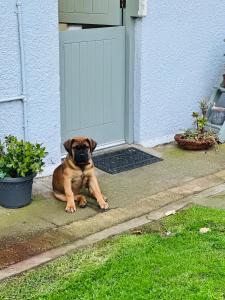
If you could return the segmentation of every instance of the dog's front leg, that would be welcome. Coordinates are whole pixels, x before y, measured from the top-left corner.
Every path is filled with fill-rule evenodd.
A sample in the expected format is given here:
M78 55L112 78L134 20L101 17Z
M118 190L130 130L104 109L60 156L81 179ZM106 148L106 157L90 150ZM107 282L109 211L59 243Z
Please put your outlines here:
M74 195L72 190L71 179L69 176L65 176L64 179L64 189L67 202L67 204L65 210L65 211L69 213L73 213L77 210L76 209L74 198Z
M89 180L89 185L88 187L89 191L96 199L101 209L105 209L105 210L109 208L109 206L107 202L105 201L100 189L97 179L95 176L91 176L91 178Z

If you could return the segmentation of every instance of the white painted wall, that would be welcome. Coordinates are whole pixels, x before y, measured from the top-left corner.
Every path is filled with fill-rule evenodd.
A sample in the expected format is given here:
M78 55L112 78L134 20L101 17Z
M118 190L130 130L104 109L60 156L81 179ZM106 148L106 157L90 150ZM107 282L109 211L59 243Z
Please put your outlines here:
M28 133L30 141L43 143L46 147L49 154L46 160L46 170L51 171L60 161L60 108L59 87L58 20L58 3L54 0L22 0L23 24L26 75L28 108ZM18 38L18 32L16 12L16 0L8 0L6 1L0 1L0 63L0 99L20 95L21 91L20 64ZM23 136L23 113L21 102L13 102L11 103L0 103L0 139L5 135L12 134L16 135L21 139Z
M201 98L210 96L213 87L223 69L224 63L225 44L223 41L225 37L225 2L220 0L175 0L171 1L163 0L148 0L148 16L136 21L136 66L135 77L136 81L135 92L135 142L150 146L169 141L176 132L192 125L191 113L198 108L198 102Z

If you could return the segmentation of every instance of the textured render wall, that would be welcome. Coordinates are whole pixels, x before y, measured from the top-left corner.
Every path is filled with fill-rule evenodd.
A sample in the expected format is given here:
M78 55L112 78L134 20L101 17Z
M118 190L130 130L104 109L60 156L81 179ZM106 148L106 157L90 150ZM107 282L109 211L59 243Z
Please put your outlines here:
M16 96L20 94L20 76L19 53L18 42L17 21L15 11L15 0L8 0L6 1L0 1L0 46L0 99L8 97ZM20 101L15 103L0 103L0 139L5 134L12 133L10 134L15 134L22 138L22 127L23 122L22 113L22 105Z
M198 101L205 96L209 96L215 83L223 69L224 63L225 44L223 40L225 37L225 1L217 0L212 1L208 0L186 0L182 1L178 0L171 1L163 0L148 0L148 16L136 22L136 49L138 53L136 56L136 81L140 81L140 86L136 82L135 97L135 141L147 145L153 145L164 142L169 141L175 132L192 125L191 113L198 108Z
M60 111L59 88L58 35L58 26L57 1L53 0L22 0L25 59L25 63L28 107L28 121L29 125L28 132L30 140L41 142L46 145L49 154L46 161L48 167L60 162ZM6 96L15 96L21 94L20 70L18 40L17 18L15 13L16 9L16 0L9 0L5 1L0 1L0 21L2 25L0 31L0 49L0 100ZM22 137L23 132L22 127L23 123L22 114L22 103L10 103L0 104L0 137L6 134L12 133Z

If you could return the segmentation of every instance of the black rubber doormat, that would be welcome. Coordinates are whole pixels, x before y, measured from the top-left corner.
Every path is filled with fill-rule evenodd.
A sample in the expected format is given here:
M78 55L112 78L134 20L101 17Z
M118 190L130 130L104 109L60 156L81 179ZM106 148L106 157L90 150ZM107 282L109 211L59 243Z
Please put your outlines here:
M144 166L161 161L162 161L162 159L145 152L142 151L133 147L132 147L124 149L111 152L94 156L93 159L95 166L100 169L108 173L113 174L119 173L121 172L130 170Z

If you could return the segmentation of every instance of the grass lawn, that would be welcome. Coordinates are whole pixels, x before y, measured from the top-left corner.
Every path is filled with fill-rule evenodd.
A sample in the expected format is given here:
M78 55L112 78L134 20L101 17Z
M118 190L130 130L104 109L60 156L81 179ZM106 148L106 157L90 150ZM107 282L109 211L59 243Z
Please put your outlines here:
M225 211L194 206L173 216L168 217L158 222L140 228L140 234L124 234L64 257L37 269L33 270L15 278L6 281L0 284L0 299L18 300L23 299L77 299L81 300L85 299L102 300L111 299L115 300L164 299L174 300L179 299L225 299ZM208 227L211 231L204 234L199 233L199 228Z

